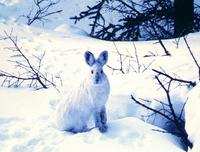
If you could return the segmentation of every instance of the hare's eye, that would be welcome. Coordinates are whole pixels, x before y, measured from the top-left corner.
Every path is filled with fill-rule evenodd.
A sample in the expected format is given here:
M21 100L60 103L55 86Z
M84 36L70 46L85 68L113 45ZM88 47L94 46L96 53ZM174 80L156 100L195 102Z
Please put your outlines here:
M101 70L101 75L103 72L103 70Z
M91 74L95 73L93 72L95 71L91 70Z

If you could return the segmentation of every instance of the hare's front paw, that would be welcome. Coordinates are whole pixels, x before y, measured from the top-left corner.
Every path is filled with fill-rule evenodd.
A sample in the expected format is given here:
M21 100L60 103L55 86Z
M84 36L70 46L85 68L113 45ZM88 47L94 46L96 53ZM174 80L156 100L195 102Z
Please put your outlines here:
M102 124L99 128L99 130L101 133L105 133L107 131L108 127L105 123L103 126Z

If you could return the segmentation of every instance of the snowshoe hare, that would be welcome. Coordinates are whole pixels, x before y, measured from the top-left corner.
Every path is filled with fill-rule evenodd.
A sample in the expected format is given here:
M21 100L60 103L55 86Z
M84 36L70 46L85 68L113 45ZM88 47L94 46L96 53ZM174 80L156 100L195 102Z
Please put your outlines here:
M103 67L106 63L108 59L108 51L103 51L96 60L92 52L86 51L84 56L86 62L90 67L91 71L87 78L79 85L79 87L72 91L67 98L60 102L56 110L57 125L60 130L74 132L74 133L88 131L87 125L88 119L89 121L90 116L93 116L95 121L95 125L99 130L101 132L107 132L107 119L105 105L108 98L110 92L110 88L109 81L106 75L103 70Z

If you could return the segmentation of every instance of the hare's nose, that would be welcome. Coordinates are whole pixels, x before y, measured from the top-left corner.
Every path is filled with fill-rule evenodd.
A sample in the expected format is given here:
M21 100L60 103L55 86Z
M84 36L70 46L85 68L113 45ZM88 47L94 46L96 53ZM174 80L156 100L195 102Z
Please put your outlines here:
M95 77L96 84L97 83L99 83L100 79L100 75L97 73Z
M99 80L98 79L95 80L96 82L97 85L99 82Z

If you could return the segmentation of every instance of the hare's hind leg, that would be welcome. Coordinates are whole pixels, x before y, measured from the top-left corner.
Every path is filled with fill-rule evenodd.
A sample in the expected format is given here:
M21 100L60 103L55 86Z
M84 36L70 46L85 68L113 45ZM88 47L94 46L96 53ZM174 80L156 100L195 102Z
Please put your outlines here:
M105 107L101 110L100 115L101 123L101 127L98 129L102 132L106 132L108 127L107 126L107 116Z
M106 132L108 127L107 126L107 119L106 110L104 106L101 110L95 113L95 126L99 128L99 131L103 133L104 132Z
M79 132L74 128L70 128L70 129L65 130L69 132L70 132L75 134Z
M87 127L87 125L83 125L82 127L78 126L80 127L75 126L77 127L70 127L72 128L65 130L73 133L78 133L90 131L89 130Z

